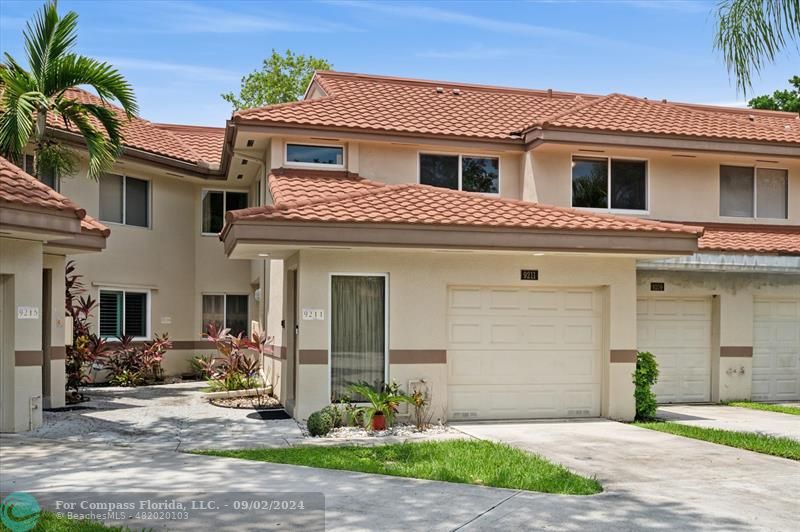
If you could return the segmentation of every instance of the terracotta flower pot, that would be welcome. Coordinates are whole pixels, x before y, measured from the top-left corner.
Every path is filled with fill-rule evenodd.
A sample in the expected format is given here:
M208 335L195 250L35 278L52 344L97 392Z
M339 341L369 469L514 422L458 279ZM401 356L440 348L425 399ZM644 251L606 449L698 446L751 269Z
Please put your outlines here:
M377 413L372 416L371 423L372 430L377 431L381 431L386 430L386 422L384 414L380 413Z

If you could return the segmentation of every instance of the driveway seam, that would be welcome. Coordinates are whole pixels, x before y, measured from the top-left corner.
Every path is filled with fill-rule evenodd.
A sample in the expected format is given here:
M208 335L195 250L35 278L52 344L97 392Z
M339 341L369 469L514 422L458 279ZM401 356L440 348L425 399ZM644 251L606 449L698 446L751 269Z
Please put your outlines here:
M467 526L481 518L497 508L511 499L521 494L523 490L518 490L500 501L486 510L478 514L458 527L454 528L451 532L455 532L463 529Z

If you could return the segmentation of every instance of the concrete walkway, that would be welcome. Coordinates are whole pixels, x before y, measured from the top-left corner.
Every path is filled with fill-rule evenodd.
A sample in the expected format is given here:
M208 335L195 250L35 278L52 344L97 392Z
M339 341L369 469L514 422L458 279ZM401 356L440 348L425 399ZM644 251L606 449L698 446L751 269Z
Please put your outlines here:
M800 463L789 460L671 435L605 420L587 420L582 422L544 422L476 424L456 424L457 428L474 437L497 440L537 453L582 474L599 478L607 491L600 499L607 497L608 509L598 515L596 522L591 513L585 523L588 530L602 522L608 513L626 515L631 521L623 521L622 527L658 528L668 530L795 530L799 511L798 498L800 491ZM492 512L480 520L488 528L511 530L525 528L522 503L516 498L502 505L503 512Z
M658 417L681 424L735 431L755 432L769 435L787 437L800 440L800 416L738 407L719 405L671 405L658 407Z

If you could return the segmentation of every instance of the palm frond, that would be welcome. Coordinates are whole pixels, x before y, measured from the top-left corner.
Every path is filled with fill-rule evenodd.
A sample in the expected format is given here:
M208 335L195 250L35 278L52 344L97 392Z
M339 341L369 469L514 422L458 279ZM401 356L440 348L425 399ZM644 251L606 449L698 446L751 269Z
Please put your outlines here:
M91 86L104 101L113 100L119 103L130 119L139 111L132 87L113 65L76 54L67 54L60 58L48 74L46 85L55 93L61 93L70 88L81 85Z
M73 100L64 99L60 101L56 111L65 121L67 125L73 124L81 134L85 142L89 156L88 176L96 181L103 173L111 168L115 160L117 151L108 138L92 124L89 111L83 106Z
M77 37L77 25L78 15L71 11L62 17L58 15L56 2L50 0L35 15L33 21L28 23L23 33L25 42L25 47L30 68L33 75L40 85L38 89L45 94L49 92L46 83L50 69L58 63L60 57L69 52L75 44Z
M36 83L24 70L12 68L1 68L0 73L0 86L2 86L2 93L0 100L0 151L12 160L17 160L22 153L33 133L35 125L35 114L39 107L46 104L46 97L36 90Z
M787 46L788 41L798 39L800 35L800 0L721 0L717 10L718 27L715 39L715 48L722 52L728 70L736 79L737 88L745 94L752 85L753 78Z

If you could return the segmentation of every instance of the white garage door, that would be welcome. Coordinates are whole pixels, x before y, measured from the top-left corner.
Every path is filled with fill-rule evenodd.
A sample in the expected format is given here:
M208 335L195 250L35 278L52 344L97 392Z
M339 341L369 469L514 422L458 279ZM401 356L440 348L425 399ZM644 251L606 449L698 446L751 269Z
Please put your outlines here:
M602 345L602 305L600 293L593 289L537 289L478 287L454 287L449 290L448 344L448 406L450 419L495 419L600 416L601 353Z
M754 303L754 333L752 399L762 401L800 400L800 299L756 299Z
M654 389L659 403L704 402L710 400L711 302L709 298L644 298L637 301L637 312L638 350L648 351L654 354L658 363L660 375Z

